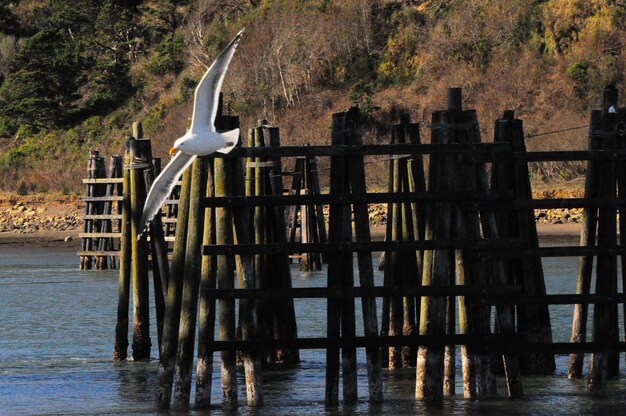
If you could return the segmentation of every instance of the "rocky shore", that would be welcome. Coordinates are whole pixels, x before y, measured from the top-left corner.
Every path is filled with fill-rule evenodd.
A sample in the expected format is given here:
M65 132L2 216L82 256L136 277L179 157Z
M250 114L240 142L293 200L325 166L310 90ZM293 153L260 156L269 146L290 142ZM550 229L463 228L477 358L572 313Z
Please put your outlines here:
M82 209L84 205L78 196L58 196L42 195L40 196L11 196L0 198L0 232L6 233L29 234L44 231L56 231L60 232L78 230L82 225Z

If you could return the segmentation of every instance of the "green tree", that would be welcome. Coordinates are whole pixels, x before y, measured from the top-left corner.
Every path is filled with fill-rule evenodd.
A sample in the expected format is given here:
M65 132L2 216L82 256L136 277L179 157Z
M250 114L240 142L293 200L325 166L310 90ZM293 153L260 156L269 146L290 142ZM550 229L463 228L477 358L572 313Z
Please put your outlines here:
M68 42L65 35L61 32L53 30L43 30L26 40L15 56L15 65L18 69L7 76L0 90L0 117L12 119L12 123L5 123L16 128L21 124L27 124L37 129L61 124L68 120L75 110L74 101L78 98L76 85L81 76L80 69L83 65L83 47L75 42Z
M10 4L16 2L9 0L0 0L0 33L15 35L19 33L19 26L16 20L14 15L9 7Z

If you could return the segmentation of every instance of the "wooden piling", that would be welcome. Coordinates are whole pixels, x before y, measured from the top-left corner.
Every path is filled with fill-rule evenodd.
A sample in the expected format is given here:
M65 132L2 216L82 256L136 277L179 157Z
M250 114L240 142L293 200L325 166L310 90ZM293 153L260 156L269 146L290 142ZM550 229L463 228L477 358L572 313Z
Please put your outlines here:
M329 298L327 310L327 337L332 340L340 337L349 339L355 337L354 316L354 299L348 299L342 300ZM328 272L328 288L352 287L353 283L352 266L352 256L344 253L334 253L329 257ZM329 241L351 241L351 224L349 206L342 204L331 204L329 212ZM343 390L344 403L349 404L355 403L357 399L356 370L356 352L354 348L344 348L341 351ZM327 348L326 383L326 392L325 401L327 406L338 405L339 356L339 348ZM358 110L352 108L349 112L333 114L332 127L332 145L345 145L346 139L344 131L349 128L355 128L359 118ZM349 179L344 158L335 156L331 158L330 194L343 194L349 190Z
M199 409L207 409L211 403L213 363L213 351L210 347L210 343L214 340L215 322L215 299L209 298L208 291L216 289L216 256L202 256L201 266L199 296L198 333L198 345L196 375L196 384L195 407ZM216 243L215 218L215 208L207 208L204 214L204 228L202 240L203 245ZM207 170L208 176L205 193L206 197L214 197L213 162L209 158Z
M238 408L236 351L232 350L221 351L221 379L222 405L224 409L231 410ZM220 340L236 340L236 322L235 309L236 305L234 299L218 299L218 332ZM227 196L233 188L232 177L233 170L232 159L215 158L213 178L216 197ZM227 207L218 207L215 211L216 233L216 245L233 244L234 240L233 229L233 214L231 209ZM218 289L233 289L235 281L235 260L233 255L219 255L216 260L217 266L216 280ZM239 123L238 118L222 116L221 104L216 118L215 126L218 131L223 131L238 127Z
M236 352L232 351L221 351L221 372L222 404L224 409L236 409L238 405L236 362ZM235 340L235 301L230 299L220 299L218 303L219 315L219 340ZM220 245L233 243L232 220L232 214L229 209L219 206L216 210L216 243ZM231 256L221 255L217 257L217 289L234 289L234 260ZM227 160L217 158L214 162L215 195L218 197L227 195L226 190L230 188L230 174L227 170Z
M165 237L163 226L162 217L159 212L152 220L149 225L148 234L150 236L149 247L152 260L152 264L153 284L155 300L155 308L157 324L157 338L159 351L161 351L163 328L165 309L165 294L169 278L169 270L168 247ZM150 151L148 158L152 167L144 171L144 180L146 185L146 189L150 189L155 178L161 171L161 162L160 158L152 158L151 149L148 147Z
M201 247L204 225L204 213L199 204L199 200L204 193L207 177L204 159L196 159L191 166L191 179L190 192L189 223L193 225L188 227L187 236L183 281L182 302L179 326L178 345L175 379L174 404L179 408L188 409L191 391L192 369L194 354L195 336L198 305L198 295L201 266Z
M160 355L158 384L156 391L157 406L161 409L169 409L172 392L172 384L174 379L181 305L183 286L183 276L186 251L187 231L189 226L188 221L190 198L191 173L187 170L183 175L178 210L178 215L175 238L170 271L170 277L167 288L167 293L165 301L165 313L163 331L163 337Z
M443 398L444 345L435 345L431 346L419 346L416 367L416 381L415 394L417 398L432 402L441 402ZM444 336L446 331L445 319L446 313L446 300L442 297L422 297L421 301L420 322L420 335ZM446 250L429 250L424 253L424 267L422 279L422 286L444 286L448 284L451 271L451 260L450 252ZM436 202L426 220L426 239L445 240L451 238L452 205L448 202ZM451 175L446 174L452 167L449 155L438 155L430 159L429 191L435 192L452 190ZM447 137L433 133L433 143L447 143ZM436 114L433 114L433 126L437 123Z
M146 240L145 235L140 240L136 239L140 231L139 226L146 194L143 170L149 167L144 155L145 142L139 140L133 140L130 145L131 157L130 183L131 221L131 252L132 260L131 265L133 300L133 339L132 343L133 357L135 361L150 359L150 346L151 348L149 317L149 282ZM133 123L133 135L137 139L142 135L140 123Z
M242 352L243 357L247 400L248 406L257 407L263 406L264 401L263 390L261 356L262 350L246 350ZM240 299L240 320L242 340L252 340L260 338L256 325L258 318L257 301L253 299ZM233 215L236 241L240 244L248 244L252 242L250 209L246 207L233 208ZM247 289L255 288L254 256L249 254L241 254L238 258L238 282L240 288ZM246 190L244 171L240 161L234 159L232 163L233 189L229 190L229 194L244 195Z
M297 326L294 302L291 298L276 302L277 308L274 317L274 327L278 329L276 338L287 340L297 340ZM287 234L284 206L279 206L270 207L270 213L274 227L268 231L274 244L286 244ZM279 157L268 158L269 166L266 177L270 194L274 196L282 196L284 188L282 178L282 165ZM292 288L289 257L285 254L272 256L272 262L275 266L278 273L274 275L277 279L274 284L276 287L287 288ZM298 348L284 348L277 351L277 358L283 368L293 368L301 361ZM263 126L263 134L266 145L276 148L280 147L280 137L278 128Z
M595 246L596 240L598 212L598 207L584 207L583 212L583 221L580 242L580 246ZM575 304L572 325L571 342L578 343L586 341L587 330L588 304ZM579 258L579 263L576 290L576 294L589 294L590 292L593 269L594 256L584 256ZM598 178L597 173L599 162L592 160L588 160L585 181L585 198L597 197ZM601 111L593 111L591 115L591 121L589 132L588 149L591 151L600 149L601 145L600 125L601 121ZM569 355L568 378L577 378L582 376L584 353L573 353Z
M404 266L402 253L394 250L385 252L385 280L389 283L390 287L397 288L402 287L404 283L403 274ZM397 296L389 299L389 336L397 336L402 334L404 316L403 301L402 297ZM402 203L393 203L390 210L391 216L388 214L387 220L391 222L391 230L390 241L398 241L402 240ZM402 181L401 174L400 159L396 157L389 162L393 164L392 173L392 185L391 192L397 193L401 193ZM393 346L389 348L389 360L388 369L402 368L402 347L398 346ZM392 143L400 143L399 133L400 127L395 125L392 134Z
M273 317L275 313L275 306L264 299L260 299L257 305L259 313L258 330L263 338L274 338L274 332ZM252 213L253 229L253 240L255 244L264 244L268 243L267 224L267 208L262 206L255 206ZM254 160L254 167L250 170L251 175L249 179L254 185L249 191L255 196L261 196L266 194L266 183L261 164L265 160L257 156ZM267 266L268 256L263 254L257 254L254 256L255 278L255 287L262 288L267 288L272 287L266 272ZM251 143L254 147L261 147L265 145L261 129L257 127L251 131L252 135L250 139ZM264 355L263 362L267 365L271 366L277 362L276 353L274 350L267 350L262 353Z
M370 402L377 403L383 401L383 389L382 370L380 349L376 347L366 347L366 365L367 369L369 398ZM367 191L365 179L365 168L362 156L350 156L348 160L348 172L350 183L350 190L353 195L365 195ZM371 241L368 210L366 203L355 203L353 206L355 238L357 242L365 243ZM361 301L363 321L363 329L365 337L373 337L378 335L378 328L375 298L362 297ZM374 276L371 252L358 252L357 256L359 275L359 282L361 287L374 287ZM348 144L355 145L362 145L362 137L355 130L348 137ZM321 215L321 211L318 211L318 219ZM320 236L320 239L325 239L325 236ZM320 224L320 230L323 229Z
M618 357L614 354L602 352L595 352L590 355L587 386L590 393L595 396L605 396L607 392L607 380L618 374ZM610 345L618 342L619 338L617 324L617 304L597 303L594 306L592 338L594 342L603 343ZM617 105L616 89L607 86L604 93L604 108L600 118L600 124L592 127L600 128L601 142L601 149L611 150L615 149L617 136L615 127L619 118L618 113L609 113L609 107ZM595 294L613 296L617 293L617 257L613 255L598 255L597 260ZM599 207L598 212L598 247L611 247L617 245L616 212L615 207ZM598 169L598 196L612 199L616 198L616 183L617 175L615 161L606 161Z
M130 288L131 244L130 191L130 164L131 160L130 151L130 138L125 144L122 196L121 207L121 232L118 289L118 304L113 357L117 361L122 361L127 358L128 336L129 294Z
M342 347L341 352L343 399L345 405L355 404L358 398L357 383L356 347ZM344 113L340 113L338 117L333 114L332 137L332 145L348 144L356 132L360 116L358 109L354 107ZM355 307L353 298L342 298L341 303L341 338L349 340L355 338ZM340 256L335 266L336 270L339 274L340 286L344 288L354 288L353 263L352 255L348 253ZM337 230L341 236L341 241L352 241L352 226L350 206L344 204L341 208L341 221ZM335 192L331 183L331 194L350 193L350 185L349 166L343 163L341 174L335 177ZM330 279L330 265L329 267L329 281Z

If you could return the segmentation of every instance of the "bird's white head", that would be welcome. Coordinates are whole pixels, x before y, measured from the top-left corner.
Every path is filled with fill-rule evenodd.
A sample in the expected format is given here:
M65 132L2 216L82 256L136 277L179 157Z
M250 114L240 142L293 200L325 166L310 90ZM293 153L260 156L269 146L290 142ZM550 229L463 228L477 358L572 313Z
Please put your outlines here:
M185 145L181 137L174 142L173 146L169 149L169 153L170 155L174 155L178 150L183 151Z

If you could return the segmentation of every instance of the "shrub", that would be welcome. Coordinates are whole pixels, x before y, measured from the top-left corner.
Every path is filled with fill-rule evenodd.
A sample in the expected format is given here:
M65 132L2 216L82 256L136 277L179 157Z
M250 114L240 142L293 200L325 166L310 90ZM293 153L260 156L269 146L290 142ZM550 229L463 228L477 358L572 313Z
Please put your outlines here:
M574 82L574 89L575 93L578 98L582 98L587 95L588 73L589 65L584 62L576 62L567 68L567 73Z
M363 81L359 81L350 88L349 92L348 97L351 103L358 106L361 112L365 116L369 116L374 109L373 102L373 98L374 88L372 84Z
M183 68L182 51L184 47L184 40L182 36L174 34L172 34L165 37L155 48L155 52L149 60L146 68L152 75L164 75L171 72L178 72Z

